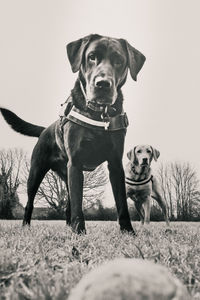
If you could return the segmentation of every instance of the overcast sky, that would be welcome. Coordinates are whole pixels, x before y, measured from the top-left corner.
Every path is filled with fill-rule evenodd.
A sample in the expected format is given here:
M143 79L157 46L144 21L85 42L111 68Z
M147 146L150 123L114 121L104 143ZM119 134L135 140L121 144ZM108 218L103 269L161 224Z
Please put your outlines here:
M199 139L200 117L200 85L199 81L200 65L200 0L103 0L99 1L89 0L80 1L76 0L17 0L1 0L0 21L0 105L9 108L25 120L40 125L47 126L57 119L60 103L64 102L73 87L77 74L72 74L66 53L66 44L72 41L92 33L127 39L129 43L143 53L147 59L138 77L138 81L134 82L129 75L127 82L123 89L125 101L125 109L128 115L130 124L128 130L125 148L125 153L134 146L141 143L150 144L161 151L160 161L188 161L195 166L200 174L200 144ZM11 130L0 115L0 148L21 147L30 152L36 142L35 138L25 137Z

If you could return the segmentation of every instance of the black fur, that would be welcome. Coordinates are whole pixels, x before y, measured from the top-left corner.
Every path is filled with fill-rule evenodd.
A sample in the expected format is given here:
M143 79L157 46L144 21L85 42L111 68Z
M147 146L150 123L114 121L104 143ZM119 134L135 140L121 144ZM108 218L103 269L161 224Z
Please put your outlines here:
M20 133L27 136L35 137L39 137L44 129L46 128L44 127L35 125L27 122L18 117L17 115L9 110L4 108L0 108L0 110L3 116L6 121L11 127L11 128Z

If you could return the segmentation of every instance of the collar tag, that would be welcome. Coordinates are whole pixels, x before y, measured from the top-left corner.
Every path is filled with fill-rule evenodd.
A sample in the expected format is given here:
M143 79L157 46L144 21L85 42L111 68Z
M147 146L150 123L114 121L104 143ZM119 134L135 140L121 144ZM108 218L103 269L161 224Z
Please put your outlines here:
M105 130L108 130L110 123L111 122L104 122L105 125L104 126Z

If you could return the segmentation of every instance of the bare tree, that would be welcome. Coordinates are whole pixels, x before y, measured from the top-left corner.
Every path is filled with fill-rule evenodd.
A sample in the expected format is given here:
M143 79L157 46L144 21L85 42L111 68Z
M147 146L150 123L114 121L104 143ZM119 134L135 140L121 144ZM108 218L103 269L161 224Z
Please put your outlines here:
M93 172L84 172L84 179L83 196L84 204L86 209L96 206L96 208L97 208L101 207L102 199L104 195L105 190L105 186L108 181L108 177L105 171L105 169L103 165L98 166Z
M20 171L22 168L25 156L26 156L22 150L16 149L12 149L6 150L2 149L1 151L0 149L0 216L3 218L12 218L12 210L15 206L18 201L19 203L19 199L17 195L17 190L21 182L20 175Z
M66 208L67 208L69 199L67 190L65 182L61 180L61 179L57 174L50 170L45 176L43 180L38 189L35 200L35 203L42 206L48 206L55 210L56 211L58 215L63 215ZM25 167L23 171L23 182L24 192L26 192L27 186L28 175L30 170L30 159L26 159L25 163Z
M198 186L199 182L195 171L190 165L189 163L180 163L174 162L176 163L171 164L171 169L173 181L173 184L176 196L177 212L177 219L188 220L190 219L192 212L192 208L194 197L194 196L198 190Z
M69 201L69 197L66 185L60 178L57 174L50 170L45 176L39 188L37 193L36 200L42 205L46 204L52 208L57 211L58 215L63 215L65 210L68 206ZM84 172L84 177L83 198L83 202L85 209L90 208L94 206L101 207L101 203L102 197L104 193L104 187L108 179L104 169L103 164L96 169L92 172ZM30 164L27 159L25 166L26 165L25 179L23 183L27 182L28 174L30 168Z
M164 165L162 163L158 171L158 176L160 180L160 183L163 195L169 206L170 216L172 219L176 214L177 220L189 220L193 215L193 209L194 205L198 205L199 194L199 181L195 169L188 163L181 163L176 162Z
M163 163L159 165L161 166L160 167L157 172L157 176L160 182L161 189L163 197L165 201L168 205L169 211L169 217L171 220L175 219L175 204L173 192L173 185L171 173L171 168L169 164L164 165Z
M57 215L62 215L66 208L67 208L69 200L68 194L65 183L62 181L60 177L56 175L53 171L49 171L46 175L42 183L39 188L37 193L37 197L39 200L41 202L45 200L46 204L55 210L59 214Z

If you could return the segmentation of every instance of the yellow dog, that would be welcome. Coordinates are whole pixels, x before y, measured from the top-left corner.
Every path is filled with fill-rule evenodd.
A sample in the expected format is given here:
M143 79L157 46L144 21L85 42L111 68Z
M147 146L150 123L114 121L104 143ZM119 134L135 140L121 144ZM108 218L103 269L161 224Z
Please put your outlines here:
M161 195L158 182L154 176L152 175L150 166L153 158L156 162L161 153L149 145L138 145L128 152L127 155L129 161L125 168L126 184L126 188L127 198L131 198L135 202L135 206L140 217L142 224L151 222L150 221L151 197L155 199L161 208L165 218L167 225L169 225L167 206Z

